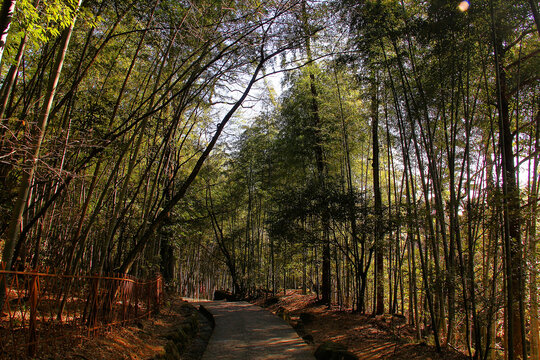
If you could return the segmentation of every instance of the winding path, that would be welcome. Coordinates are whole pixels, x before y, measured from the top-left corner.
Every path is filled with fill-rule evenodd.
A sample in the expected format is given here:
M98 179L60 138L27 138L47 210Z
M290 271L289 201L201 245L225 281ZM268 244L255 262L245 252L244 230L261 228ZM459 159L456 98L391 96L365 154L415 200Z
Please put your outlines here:
M214 316L216 324L214 331L204 354L202 360L234 360L271 359L314 360L311 350L288 324L268 311L246 302L211 301L202 303Z

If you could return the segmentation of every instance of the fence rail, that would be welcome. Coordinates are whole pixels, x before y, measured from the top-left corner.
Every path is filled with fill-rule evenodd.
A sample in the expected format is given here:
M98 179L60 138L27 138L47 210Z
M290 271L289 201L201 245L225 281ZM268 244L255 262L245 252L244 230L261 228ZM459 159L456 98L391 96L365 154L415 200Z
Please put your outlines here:
M61 338L93 335L95 331L117 325L123 325L141 318L150 316L152 312L158 312L163 292L163 283L160 275L146 282L125 274L77 275L58 274L48 269L40 269L20 271L10 271L5 269L5 264L0 263L0 357L23 358L26 354L32 357L51 344L51 340L57 340Z

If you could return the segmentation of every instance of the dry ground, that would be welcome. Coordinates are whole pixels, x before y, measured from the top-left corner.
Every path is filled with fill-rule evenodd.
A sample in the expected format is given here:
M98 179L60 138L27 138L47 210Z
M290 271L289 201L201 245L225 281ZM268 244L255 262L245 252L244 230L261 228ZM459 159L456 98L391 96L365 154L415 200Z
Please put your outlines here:
M116 327L90 337L82 336L73 337L69 335L62 339L54 338L48 339L42 335L39 341L40 343L38 355L35 359L43 359L104 360L131 359L135 360L152 359L157 355L164 352L164 346L168 341L166 337L170 334L175 325L179 324L186 314L186 303L179 298L166 300L159 313L148 319L144 319L125 327ZM0 359L10 359L14 357L6 354L0 354Z
M404 319L387 315L372 317L365 315L331 309L316 303L314 295L302 295L297 291L288 291L286 296L280 296L278 302L267 308L276 313L281 307L290 313L293 324L301 313L313 314L313 322L304 325L305 332L313 336L315 345L328 341L333 341L344 345L362 360L389 359L403 360L424 359L439 360L437 359L458 360L466 359L466 356L451 349L445 349L440 354L436 352L434 346L414 342L414 333L412 328L406 324ZM256 304L265 306L265 299L259 299Z

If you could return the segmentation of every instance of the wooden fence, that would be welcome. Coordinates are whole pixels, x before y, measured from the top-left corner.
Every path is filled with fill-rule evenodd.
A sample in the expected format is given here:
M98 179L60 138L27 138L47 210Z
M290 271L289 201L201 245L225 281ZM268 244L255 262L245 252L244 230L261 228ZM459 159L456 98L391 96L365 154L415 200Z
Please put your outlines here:
M42 269L19 271L7 271L4 264L0 263L0 357L22 358L26 355L33 357L57 339L92 335L95 331L109 328L115 325L123 325L138 319L150 316L152 312L158 312L163 292L163 284L161 275L147 281L142 281L125 274L77 275L56 274L48 269Z

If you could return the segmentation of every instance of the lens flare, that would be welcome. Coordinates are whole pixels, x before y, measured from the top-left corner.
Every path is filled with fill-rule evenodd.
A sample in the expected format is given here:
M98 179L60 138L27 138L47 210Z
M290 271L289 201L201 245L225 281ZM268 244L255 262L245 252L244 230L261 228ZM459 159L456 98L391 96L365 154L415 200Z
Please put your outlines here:
M461 1L458 6L458 9L462 12L463 12L467 11L470 5L468 0L467 2L466 0L465 1Z

